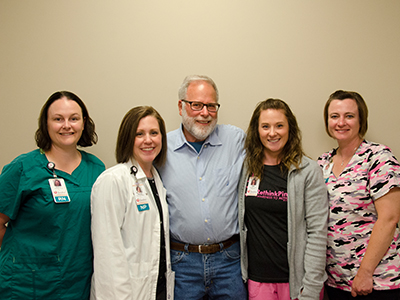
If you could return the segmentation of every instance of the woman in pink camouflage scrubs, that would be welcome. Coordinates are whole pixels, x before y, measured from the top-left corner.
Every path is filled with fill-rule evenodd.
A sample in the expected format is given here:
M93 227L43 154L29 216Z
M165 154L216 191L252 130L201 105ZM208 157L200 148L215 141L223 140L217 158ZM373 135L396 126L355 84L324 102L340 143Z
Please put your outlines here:
M330 214L328 224L327 266L328 279L326 283L326 287L330 300L357 299L400 299L400 232L398 226L400 215L400 165L389 148L383 145L367 141L363 139L367 129L368 109L363 99L358 93L339 90L333 93L329 98L324 109L324 118L327 134L338 141L338 147L320 156L317 163L322 167L329 196Z

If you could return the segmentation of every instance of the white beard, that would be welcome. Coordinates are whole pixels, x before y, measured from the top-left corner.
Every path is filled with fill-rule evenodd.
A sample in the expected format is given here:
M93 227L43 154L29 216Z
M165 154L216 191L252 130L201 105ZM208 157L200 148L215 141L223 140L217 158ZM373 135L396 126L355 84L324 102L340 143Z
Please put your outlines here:
M213 119L210 115L208 118L203 118L199 116L195 118L187 116L186 107L182 107L182 122L185 129L194 137L198 140L201 141L205 140L213 131L215 128L217 124L218 119L217 117ZM196 120L203 121L211 121L208 126L201 126L196 123Z

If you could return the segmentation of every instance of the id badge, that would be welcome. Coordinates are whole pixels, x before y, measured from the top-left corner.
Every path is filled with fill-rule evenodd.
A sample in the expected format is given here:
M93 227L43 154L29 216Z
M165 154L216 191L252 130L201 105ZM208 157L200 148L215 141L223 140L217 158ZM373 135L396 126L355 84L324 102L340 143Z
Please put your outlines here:
M254 176L251 176L249 179L246 192L245 195L248 196L257 196L260 182L260 181L261 180Z
M70 202L70 198L68 194L67 188L65 184L64 179L60 178L50 178L52 179L48 179L52 194L55 203L68 203Z
M323 176L325 180L325 182L326 184L329 180L330 175L332 171L334 163L332 162L330 163L325 166L324 165L323 172Z
M149 210L150 206L149 208L148 198L143 185L144 184L136 182L133 186L134 195L137 207L139 212Z

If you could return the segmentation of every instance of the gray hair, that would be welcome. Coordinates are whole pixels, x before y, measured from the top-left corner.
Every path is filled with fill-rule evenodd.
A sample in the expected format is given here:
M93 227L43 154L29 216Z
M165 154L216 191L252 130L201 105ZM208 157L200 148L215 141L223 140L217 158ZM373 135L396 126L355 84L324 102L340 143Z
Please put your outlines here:
M217 87L215 83L210 77L203 75L188 75L190 76L186 76L184 80L179 89L178 95L180 100L186 100L188 86L193 82L196 81L204 81L208 83L214 88L216 95L216 101L217 103L219 99L219 95Z

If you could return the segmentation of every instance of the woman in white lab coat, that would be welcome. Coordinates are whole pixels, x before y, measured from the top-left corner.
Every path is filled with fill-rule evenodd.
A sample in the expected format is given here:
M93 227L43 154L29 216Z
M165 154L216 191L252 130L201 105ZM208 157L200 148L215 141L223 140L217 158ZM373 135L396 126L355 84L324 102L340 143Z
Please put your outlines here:
M93 187L91 201L92 223L92 234L94 253L94 273L92 278L91 299L106 300L114 299L118 300L129 299L173 299L174 281L174 274L171 270L169 243L169 220L168 207L166 201L166 193L158 173L152 163L162 165L166 158L166 131L164 121L154 108L147 106L140 106L132 109L125 115L120 126L117 142L116 153L117 165L108 169L99 176Z

